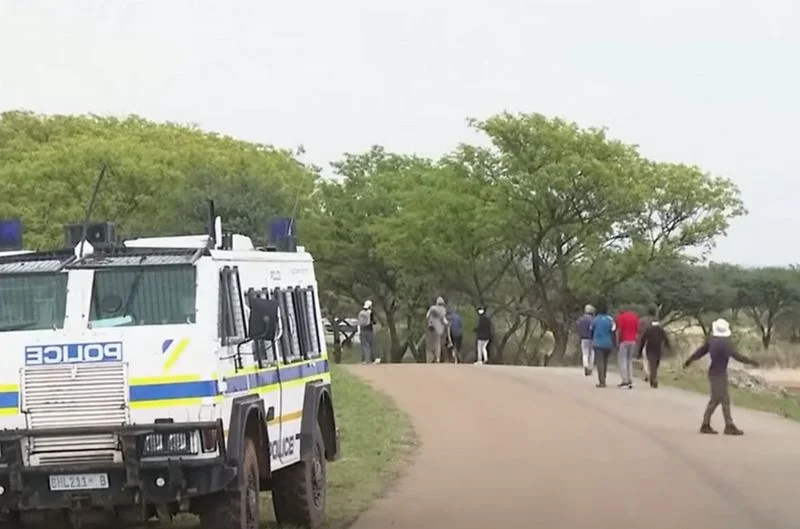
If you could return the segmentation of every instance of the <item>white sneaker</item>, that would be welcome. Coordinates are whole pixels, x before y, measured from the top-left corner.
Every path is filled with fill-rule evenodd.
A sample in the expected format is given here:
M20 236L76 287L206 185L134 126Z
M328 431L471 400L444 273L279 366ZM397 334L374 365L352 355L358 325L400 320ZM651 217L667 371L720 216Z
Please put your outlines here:
M480 360L478 360L473 363L476 365L481 365L484 363Z
M379 358L378 358L373 361L373 364L379 364L381 363L381 359Z

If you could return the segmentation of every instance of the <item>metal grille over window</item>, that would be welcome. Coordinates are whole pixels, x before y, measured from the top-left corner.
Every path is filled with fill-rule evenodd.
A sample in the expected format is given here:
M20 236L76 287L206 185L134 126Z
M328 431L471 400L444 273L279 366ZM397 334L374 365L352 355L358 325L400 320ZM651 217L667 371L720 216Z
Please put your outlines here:
M246 336L244 310L242 305L241 288L237 268L224 267L220 273L219 298L219 307L220 311L219 330L220 337L223 339L223 343L227 344L241 340Z
M66 308L67 274L61 273L54 274L36 274L0 276L0 331L27 330L46 330L63 328Z
M283 291L282 294L286 309L289 332L290 357L296 358L301 356L300 342L298 336L298 329L296 321L296 315L295 306L291 290L287 291Z
M239 280L238 269L234 267L228 277L229 292L231 293L232 307L232 311L236 334L236 337L243 339L246 335L244 315L242 303L241 289Z
M109 270L98 270L95 275L90 311L90 319L93 327L100 327L130 325L161 325L194 323L196 319L195 304L195 269L191 266L162 267L158 265Z
M321 356L322 348L320 343L318 322L316 316L316 311L315 298L313 288L308 288L305 290L306 306L306 312L311 341L311 350L308 352L314 356Z

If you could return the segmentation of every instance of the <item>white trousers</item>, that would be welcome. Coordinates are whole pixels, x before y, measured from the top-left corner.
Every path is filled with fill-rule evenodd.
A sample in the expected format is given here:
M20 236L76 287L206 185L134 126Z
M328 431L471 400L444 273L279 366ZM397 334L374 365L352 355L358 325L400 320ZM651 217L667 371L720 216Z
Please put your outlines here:
M581 344L582 360L584 369L593 369L594 365L594 350L592 346L592 339L581 339Z
M477 361L479 362L488 363L488 346L489 340L482 340L478 339L477 342Z

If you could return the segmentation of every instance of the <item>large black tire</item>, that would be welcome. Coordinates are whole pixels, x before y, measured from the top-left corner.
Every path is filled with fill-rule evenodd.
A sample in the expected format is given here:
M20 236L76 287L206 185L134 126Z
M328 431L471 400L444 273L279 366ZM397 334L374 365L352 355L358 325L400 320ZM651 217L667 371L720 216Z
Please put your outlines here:
M314 431L310 456L307 461L301 461L274 474L274 484L272 492L273 503L276 519L279 524L315 529L324 523L327 491L326 484L326 463L324 442L320 427L317 422Z
M224 492L209 500L208 506L200 511L200 522L201 529L258 529L260 516L259 468L255 442L249 438L245 442L244 456L240 472L237 491Z

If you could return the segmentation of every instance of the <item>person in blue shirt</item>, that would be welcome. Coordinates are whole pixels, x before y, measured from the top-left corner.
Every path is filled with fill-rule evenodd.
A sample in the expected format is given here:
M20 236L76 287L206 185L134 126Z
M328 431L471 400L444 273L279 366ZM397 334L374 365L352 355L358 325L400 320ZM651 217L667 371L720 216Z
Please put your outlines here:
M449 329L451 341L453 349L454 361L459 362L461 358L461 350L463 343L463 323L462 318L458 311L458 309L454 308L450 316L450 322Z
M596 314L591 323L591 332L592 344L595 354L595 359L598 376L598 382L597 387L602 388L606 387L606 379L608 360L615 346L615 337L616 325L613 318L608 313L607 305L603 300L596 306Z

